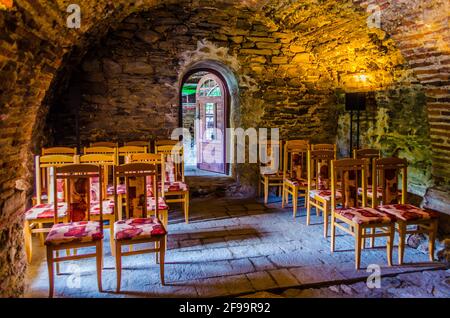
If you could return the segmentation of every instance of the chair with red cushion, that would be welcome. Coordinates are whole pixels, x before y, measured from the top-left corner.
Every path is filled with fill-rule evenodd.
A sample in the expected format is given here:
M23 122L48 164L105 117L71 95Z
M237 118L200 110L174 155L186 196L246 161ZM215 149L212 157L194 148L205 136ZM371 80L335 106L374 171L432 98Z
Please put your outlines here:
M259 143L260 153L266 153L266 162L260 164L260 175L258 185L258 196L261 192L262 189L264 193L264 203L267 204L268 200L269 191L269 187L277 187L280 195L282 193L283 181L283 170L281 166L282 162L282 141L273 141L269 140L265 141ZM261 184L263 186L261 189Z
M159 208L163 202L160 201L157 189L157 169L155 165L144 163L130 163L114 167L114 180L116 186L116 181L120 178L125 178L127 200L126 201L132 217L123 221L120 213L119 220L114 223L114 233L117 280L117 292L120 292L122 267L122 256L127 256L148 253L156 253L156 261L160 263L160 274L161 282L164 286L164 263L167 233L165 227L158 218L159 212ZM155 242L155 248L132 251L122 251L122 246L129 246L144 243L151 243ZM134 180L136 185L133 198L131 195L130 186L130 179ZM147 182L150 179L152 190L154 197L148 197ZM155 216L148 216L147 212L151 209L155 209ZM142 186L137 186L138 179L140 179ZM142 214L137 217L137 213ZM117 199L117 191L115 197Z
M283 159L283 179L282 202L282 208L284 208L284 204L289 202L289 195L292 195L293 211L293 217L296 217L298 206L298 197L306 197L307 187L306 162L307 152L310 147L308 140L289 140L284 144Z
M54 285L54 263L85 258L96 258L97 270L97 280L99 291L102 291L101 275L103 264L103 257L102 253L103 247L103 215L102 211L103 205L99 206L99 221L93 221L91 218L91 201L91 178L98 178L99 185L102 186L102 175L100 166L85 164L74 164L55 168L54 183L55 186L58 179L63 179L67 182L68 188L67 192L68 212L68 222L62 223L58 223L58 205L56 198L56 185L54 193L54 223L45 241L47 253L47 259L49 279L49 297L53 297ZM60 257L58 252L62 250L66 250L82 248L95 247L95 253L79 254L68 255ZM82 221L74 221L74 218L78 213L87 215L87 219ZM102 202L102 191L99 191L99 202Z
M167 203L180 203L182 204L185 216L185 222L189 224L189 187L185 181L184 176L184 169L183 146L177 145L159 145L158 140L155 147L156 149L156 154L164 154L164 160L165 174L163 175L164 181L163 180L164 187L161 185L160 187L164 193Z
M398 263L402 264L404 255L406 234L427 234L429 237L429 255L430 261L434 260L435 239L437 235L439 214L434 211L428 211L406 203L407 191L407 160L393 157L375 160L373 175L376 176L374 184L375 188L381 188L381 196L374 199L374 205L380 210L396 218L396 229L399 234L399 240ZM401 180L401 192L399 189L400 178Z
M76 156L60 155L52 155L35 156L35 171L36 193L32 207L25 212L24 232L25 248L28 262L30 263L32 259L32 233L38 233L43 245L44 243L44 233L48 233L48 228L43 227L46 224L51 224L54 222L53 197L52 176L56 167L72 164L76 162ZM59 205L58 216L58 221L64 221L67 215L67 204L64 203L65 199L66 187L64 180L58 180L56 189L57 200Z
M366 196L368 169L368 161L365 159L343 159L331 161L331 252L335 251L335 233L337 228L351 235L355 238L355 268L360 269L361 251L366 238L379 237L387 237L387 255L388 265L392 266L392 250L395 231L394 227L395 217L392 216L378 209L367 207ZM362 201L361 205L357 195L358 180L361 180L362 192ZM340 177L341 181L340 201L342 203L338 206L337 186ZM371 229L370 233L366 230Z
M317 212L322 212L324 223L324 237L328 237L328 215L330 214L331 194L331 161L336 159L336 152L333 150L308 150L307 161L307 172L308 176L307 185L308 185L306 198L307 214L307 225L310 225L310 218L311 206L315 208ZM342 198L339 189L336 192L336 200L338 201Z

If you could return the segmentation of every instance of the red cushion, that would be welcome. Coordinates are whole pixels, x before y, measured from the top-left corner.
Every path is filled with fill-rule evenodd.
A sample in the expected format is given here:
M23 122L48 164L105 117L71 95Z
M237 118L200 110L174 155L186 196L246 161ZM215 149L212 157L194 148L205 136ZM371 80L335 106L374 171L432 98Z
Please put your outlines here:
M30 221L31 220L50 218L54 218L54 204L50 203L51 204L41 204L33 206L32 208L27 211L26 210L25 219ZM63 217L67 215L67 203L58 203L58 217Z
M378 209L375 209L366 207L364 208L339 208L335 210L335 213L340 215L358 224L363 224L384 223L391 223L395 221L395 217L383 212Z
M164 235L167 233L164 227L158 219L153 217L148 218L134 218L126 220L117 221L114 225L114 234L116 240L131 240L142 239L160 236Z
M398 219L403 221L426 220L438 218L439 214L437 212L424 210L409 204L393 204L389 205L383 205L376 208Z
M100 227L100 222L94 221L80 221L82 222L63 223L55 224L51 229L46 239L45 244L48 245L59 245L65 243L80 243L91 242L103 239L103 233Z

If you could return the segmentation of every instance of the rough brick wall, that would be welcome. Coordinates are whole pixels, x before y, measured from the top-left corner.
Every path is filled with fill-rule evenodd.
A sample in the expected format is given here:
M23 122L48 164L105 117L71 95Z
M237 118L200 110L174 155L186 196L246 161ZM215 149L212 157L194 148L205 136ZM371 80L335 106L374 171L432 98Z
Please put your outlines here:
M285 126L283 137L313 137L319 140L329 139L336 131L335 89L351 89L354 74L364 70L371 76L370 84L382 89L395 81L394 72L402 72L404 59L396 48L396 43L426 91L433 155L433 174L438 183L446 185L449 179L448 90L448 16L441 0L427 1L377 1L383 6L384 28L388 35L376 30L369 31L365 26L364 2L360 1L282 1L199 1L127 1L87 0L80 2L82 13L81 29L69 29L65 26L69 1L50 1L16 0L12 9L0 12L0 148L2 155L0 159L0 295L5 296L18 296L23 290L24 262L23 258L21 220L32 189L33 162L32 157L46 141L44 128L49 108L69 85L73 66L80 65L83 58L112 29L118 28L124 18L136 11L151 9L162 3L180 3L200 15L221 15L222 24L203 25L204 34L198 39L209 38L216 53L225 54L219 48L228 48L228 52L221 60L235 72L240 86L240 116L237 121L242 127L261 126ZM437 18L430 23L416 23L418 13L427 7ZM180 35L177 43L194 43L191 57L204 57L195 42ZM166 50L177 56L177 47L162 47L161 51ZM101 133L92 123L86 120L88 128ZM170 100L177 95L174 88L166 98ZM164 118L163 126L166 130L172 123ZM156 33L168 34L163 27ZM143 107L140 102L132 101L136 107ZM211 7L216 9L197 10L203 7ZM182 64L178 70L183 70L187 65ZM176 107L170 103L170 111ZM120 103L116 101L115 112ZM169 82L176 83L176 77Z

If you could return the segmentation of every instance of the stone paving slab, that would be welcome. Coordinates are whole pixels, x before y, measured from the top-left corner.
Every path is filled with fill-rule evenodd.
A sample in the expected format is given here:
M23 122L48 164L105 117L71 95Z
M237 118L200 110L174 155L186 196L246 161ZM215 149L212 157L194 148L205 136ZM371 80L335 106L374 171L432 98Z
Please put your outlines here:
M175 204L169 215L168 242L165 270L166 286L160 285L159 266L155 262L155 256L150 254L130 256L123 259L122 285L123 291L119 294L115 293L116 280L115 265L109 246L109 231L105 232L103 284L105 290L102 294L97 291L95 260L91 259L69 262L62 265L63 274L55 277L55 297L207 297L236 295L260 291L314 284L323 284L362 279L371 274L364 269L354 270L354 241L351 236L339 234L336 239L336 252L330 253L330 238L323 238L322 218L312 214L312 225L305 226L305 208L299 208L298 218L293 219L290 208L281 209L281 203L271 203L267 206L256 200L240 200L224 198L192 199L190 224L185 224L183 214ZM372 264L380 265L383 274L398 274L414 271L421 271L442 266L438 263L429 263L426 255L415 249L406 248L405 265L387 267L386 249L382 247L362 250L362 267ZM48 282L44 248L37 239L33 239L34 258L27 275L28 287L26 297L47 297ZM306 295L328 295L330 291L313 291ZM394 263L397 256L397 247L394 251ZM377 244L381 246L384 240L377 240Z

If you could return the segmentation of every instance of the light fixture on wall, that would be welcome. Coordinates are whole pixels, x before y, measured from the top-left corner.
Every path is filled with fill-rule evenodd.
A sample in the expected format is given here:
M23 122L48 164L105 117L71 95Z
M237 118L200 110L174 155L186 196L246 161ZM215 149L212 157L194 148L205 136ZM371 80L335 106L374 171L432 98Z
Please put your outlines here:
M0 10L7 10L12 8L13 6L13 0L0 0Z

